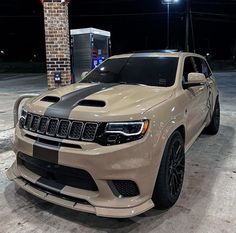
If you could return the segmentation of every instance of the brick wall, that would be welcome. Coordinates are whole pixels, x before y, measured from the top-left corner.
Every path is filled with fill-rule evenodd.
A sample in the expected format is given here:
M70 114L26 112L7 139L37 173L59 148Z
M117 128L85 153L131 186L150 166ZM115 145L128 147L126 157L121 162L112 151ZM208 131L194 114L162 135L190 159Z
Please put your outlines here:
M53 89L57 87L54 81L54 72L61 72L62 82L60 85L61 86L69 85L71 81L71 76L70 53L70 48L69 27L68 8L68 4L64 3L61 3L61 0L44 0L44 16L45 30L46 52L47 64L48 86L49 89Z

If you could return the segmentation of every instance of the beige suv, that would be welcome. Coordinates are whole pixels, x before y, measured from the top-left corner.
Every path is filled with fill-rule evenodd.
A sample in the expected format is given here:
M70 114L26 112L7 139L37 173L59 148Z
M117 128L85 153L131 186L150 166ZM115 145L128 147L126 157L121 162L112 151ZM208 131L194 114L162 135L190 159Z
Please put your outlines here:
M220 116L219 95L214 77L204 57L196 54L179 52L152 52L150 53L138 53L115 56L110 58L91 72L80 82L70 86L51 91L30 100L23 107L20 120L16 128L15 143L14 150L16 154L16 160L7 173L10 180L14 180L21 188L34 195L47 201L76 210L95 214L99 216L127 218L138 215L154 207L161 209L167 209L174 205L180 194L183 182L185 165L185 154L203 130L210 134L216 134L219 128Z

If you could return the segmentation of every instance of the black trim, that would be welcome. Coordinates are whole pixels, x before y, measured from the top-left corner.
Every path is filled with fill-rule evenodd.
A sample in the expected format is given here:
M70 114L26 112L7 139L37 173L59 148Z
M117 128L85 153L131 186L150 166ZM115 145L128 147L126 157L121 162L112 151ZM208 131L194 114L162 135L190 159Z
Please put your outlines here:
M44 114L46 116L55 118L59 118L68 119L71 112L78 104L80 101L89 96L105 89L107 89L120 84L108 83L101 83L103 84L92 85L92 86L77 90L66 95L62 96L61 100L58 102L49 106Z
M56 193L53 191L52 190L50 191L43 188L38 185L35 184L29 181L22 177L19 178L19 179L26 183L28 185L29 185L34 188L45 193L45 194L49 194L55 197L70 201L75 203L76 204L91 205L89 202L83 199L73 197L60 193L56 192Z
M58 156L60 147L58 146L47 145L39 142L35 142L33 146L33 157L38 159L54 163L58 164Z
M127 197L134 197L139 195L140 193L139 189L137 185L134 181L128 180L111 180L107 181L109 186L111 190L115 196L120 198Z
M104 101L96 100L86 100L86 99L81 101L77 104L80 106L95 107L101 107L99 108L104 107L106 106L106 104Z
M56 103L60 101L60 97L54 96L46 96L40 100L44 102Z
M78 149L82 149L82 147L81 146L76 144L66 143L62 142L60 139L54 138L57 140L52 140L51 138L47 139L45 136L45 138L37 137L30 135L26 134L25 137L27 137L38 142L48 145L51 145L60 147L64 147Z
M49 189L48 186L50 186L51 191L57 192L65 186L68 186L81 189L92 191L98 191L98 188L92 176L85 170L66 166L53 163L46 161L40 160L22 153L18 153L17 160L18 164L24 167L38 176L44 179L39 179L37 185L42 187L45 189Z
M49 180L42 177L38 179L35 184L47 190L60 194L62 189L66 186L61 184L60 184L56 182L53 180Z

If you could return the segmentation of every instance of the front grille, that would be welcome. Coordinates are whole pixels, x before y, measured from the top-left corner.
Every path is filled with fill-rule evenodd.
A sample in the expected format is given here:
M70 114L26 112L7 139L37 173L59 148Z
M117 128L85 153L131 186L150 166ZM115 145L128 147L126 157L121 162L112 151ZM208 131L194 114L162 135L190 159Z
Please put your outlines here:
M96 134L97 128L97 124L93 123L86 123L85 125L82 139L90 141L93 141Z
M70 186L76 188L92 191L98 191L98 188L95 182L90 174L86 171L81 169L77 169L48 162L34 158L25 154L19 152L18 157L18 162L27 169L43 178L47 181L54 186L62 187L65 186Z
M49 122L49 118L45 117L41 117L40 123L38 128L38 132L42 134L45 134L47 129L47 123Z
M62 138L66 138L68 134L70 123L70 121L62 120L59 125L58 132L57 131L57 136Z
M31 129L32 131L36 131L37 130L40 119L40 117L38 116L33 116L32 124L31 125Z
M83 125L83 123L79 122L73 122L71 126L69 137L72 139L79 139L81 136Z
M27 114L26 121L25 122L25 126L26 128L30 128L31 126L33 115L31 114Z
M113 180L112 182L115 187L116 191L123 197L131 197L138 196L139 194L139 190L136 183L132 181L128 180Z
M57 134L57 129L59 121L60 120L54 119L50 119L46 133L47 135L51 136L55 136L56 132Z
M23 124L24 129L41 134L50 136L55 137L66 139L66 138L76 140L80 140L87 141L91 142L95 140L96 135L99 124L98 123L88 122L73 121L69 120L55 118L51 118L42 116L35 115L30 113L28 113L26 117L26 120L21 122L21 124Z

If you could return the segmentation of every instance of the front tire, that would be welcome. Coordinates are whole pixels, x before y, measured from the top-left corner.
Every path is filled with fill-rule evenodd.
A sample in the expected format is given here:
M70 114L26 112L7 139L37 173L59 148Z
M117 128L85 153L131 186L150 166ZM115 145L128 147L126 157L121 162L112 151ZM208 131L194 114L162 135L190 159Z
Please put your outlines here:
M219 98L217 97L214 110L212 118L210 123L208 127L205 128L204 132L207 134L212 135L216 135L218 133L220 125L220 107Z
M181 192L184 177L185 163L184 140L180 132L176 130L170 137L167 142L164 152L159 171L154 190L152 199L155 205L155 208L165 210L163 209L168 209L174 205L177 201Z

